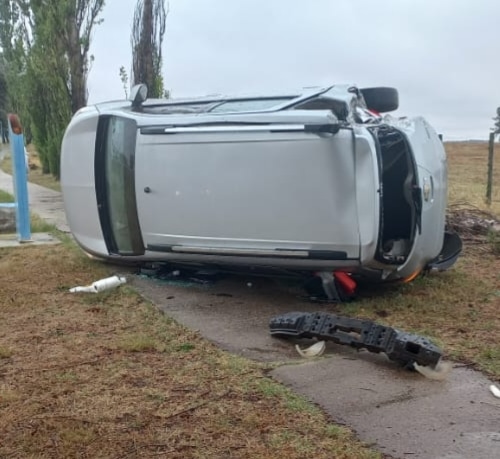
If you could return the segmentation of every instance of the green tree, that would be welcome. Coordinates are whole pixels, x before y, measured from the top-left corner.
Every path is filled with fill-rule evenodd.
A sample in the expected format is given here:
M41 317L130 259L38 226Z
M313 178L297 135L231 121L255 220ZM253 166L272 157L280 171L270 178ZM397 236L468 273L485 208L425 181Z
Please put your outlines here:
M60 161L60 146L64 131L73 114L87 103L87 78L92 58L89 54L91 34L94 26L101 22L99 16L104 6L104 0L0 0L0 44L4 51L7 69L6 76L9 99L9 108L20 115L24 125L33 133L33 140L40 156L44 172L49 172L58 178Z
M120 79L122 83L125 95L125 98L128 98L128 82L129 80L127 72L124 66L121 66L119 70L119 73Z
M165 6L165 0L138 0L135 10L131 35L132 55L132 79L133 85L143 83L147 85L150 97L155 98L164 97L166 93L164 87L164 83L162 75L162 48L163 40L166 29L166 18L168 14L168 10Z
M86 105L88 97L87 84L87 79L93 57L89 53L92 31L94 27L102 22L99 16L104 6L104 0L64 0L64 12L56 11L55 15L61 21L59 24L64 32L62 35L63 39L63 46L65 50L68 62L70 81L69 86L72 102L72 112L74 113L80 108Z
M25 86L26 62L27 52L31 46L31 40L28 33L29 23L28 16L24 14L23 3L19 1L9 0L0 0L0 46L2 50L2 59L3 71L7 92L7 100L4 110L17 113L22 116L24 128L29 132L29 122L24 115L25 99Z

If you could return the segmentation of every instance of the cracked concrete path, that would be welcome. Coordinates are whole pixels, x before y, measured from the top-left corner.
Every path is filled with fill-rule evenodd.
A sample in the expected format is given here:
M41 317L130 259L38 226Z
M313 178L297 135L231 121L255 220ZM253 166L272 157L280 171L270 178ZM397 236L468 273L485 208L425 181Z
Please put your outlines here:
M300 299L297 291L270 279L254 279L231 277L208 288L178 286L138 277L132 281L140 292L176 320L194 329L224 349L256 360L287 363L270 372L272 376L325 409L335 421L352 427L363 441L373 445L382 452L398 458L442 459L488 459L500 457L500 400L494 398L489 391L490 381L479 372L457 365L446 381L431 381L416 373L401 369L382 355L361 352L331 343L327 344L326 356L312 361L298 360L293 343L272 338L268 333L268 321L272 316L292 311L326 311L334 313L334 306L313 304ZM302 342L303 347L311 343Z
M199 330L201 334L224 349L256 360L285 363L274 370L272 376L319 405L337 422L346 424L356 431L360 439L371 444L384 453L398 458L433 459L490 459L500 457L500 400L493 397L488 389L491 382L480 373L465 367L457 366L445 382L427 380L418 374L402 370L382 356L354 350L328 343L326 356L313 361L299 361L292 343L271 338L268 333L268 321L274 315L295 310L335 312L333 306L312 304L299 298L298 292L289 286L271 279L229 277L209 287L175 285L134 276L130 281L140 292L177 321L193 329ZM68 231L60 193L30 183L29 188L30 203L32 210L64 231ZM0 188L12 193L12 178L0 170Z

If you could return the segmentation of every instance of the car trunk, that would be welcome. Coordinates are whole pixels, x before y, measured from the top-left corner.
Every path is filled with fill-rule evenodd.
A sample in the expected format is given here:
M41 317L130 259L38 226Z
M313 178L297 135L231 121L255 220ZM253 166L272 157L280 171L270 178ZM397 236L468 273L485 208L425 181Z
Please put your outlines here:
M253 122L254 117L239 116L237 123L230 116L223 119L205 117L194 126L192 121L165 126L142 126L137 139L135 165L136 196L140 226L146 247L150 251L250 256L291 257L342 260L360 258L360 249L352 134L348 130L337 130L329 112L293 112L281 112L259 117L259 123Z

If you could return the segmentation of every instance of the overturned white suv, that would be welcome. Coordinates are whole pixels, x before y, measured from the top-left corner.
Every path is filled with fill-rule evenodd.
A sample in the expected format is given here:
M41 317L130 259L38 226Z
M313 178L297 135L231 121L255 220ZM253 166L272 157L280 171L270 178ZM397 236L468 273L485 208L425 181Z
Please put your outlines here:
M61 181L67 218L74 237L86 252L98 257L121 261L158 261L202 265L324 272L341 271L380 280L411 279L427 268L443 269L452 265L461 251L461 240L455 235L445 233L445 215L447 199L447 166L444 148L435 130L422 118L396 118L380 115L398 108L398 94L394 88L366 88L336 85L281 94L232 97L217 96L179 100L146 100L146 86L135 87L130 100L89 106L76 113L66 131L62 146Z

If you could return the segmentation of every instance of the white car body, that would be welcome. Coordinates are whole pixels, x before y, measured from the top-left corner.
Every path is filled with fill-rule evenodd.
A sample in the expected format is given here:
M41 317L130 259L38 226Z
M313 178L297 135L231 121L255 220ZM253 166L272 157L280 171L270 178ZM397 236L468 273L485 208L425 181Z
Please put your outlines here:
M146 101L140 104L127 101L106 103L84 108L76 114L67 129L62 145L61 182L68 222L76 240L89 254L118 261L159 261L205 265L241 266L313 271L340 270L382 280L411 278L440 258L451 258L443 253L447 188L447 168L445 151L436 132L423 118L401 119L380 115L368 109L361 90L347 86L333 86L267 96L212 97L183 100ZM452 263L459 253L454 250Z

